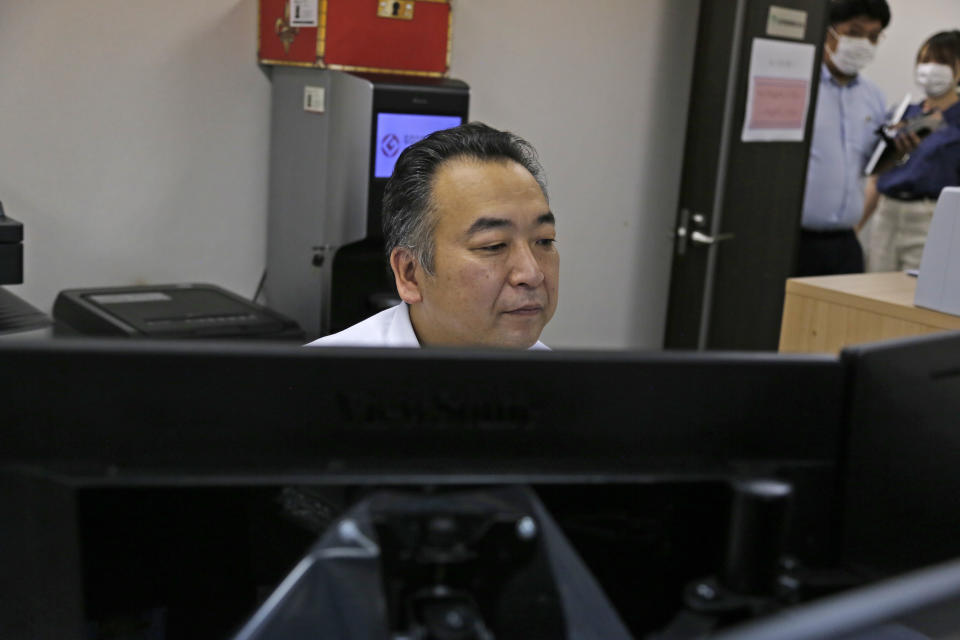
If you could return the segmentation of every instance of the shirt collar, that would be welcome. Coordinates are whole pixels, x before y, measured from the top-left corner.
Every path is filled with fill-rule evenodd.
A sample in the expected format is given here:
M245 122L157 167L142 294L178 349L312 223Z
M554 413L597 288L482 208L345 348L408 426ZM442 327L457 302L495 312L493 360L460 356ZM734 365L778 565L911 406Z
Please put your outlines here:
M836 79L825 62L822 62L821 69L821 82L832 82L834 86L836 86L842 89L847 88L851 88L859 84L860 79L858 74L854 76L846 85L841 85Z
M420 347L420 344L410 321L409 306L406 302L401 302L397 313L388 329L388 344L395 346Z
M944 119L955 126L960 125L960 101L958 101L942 112Z
M419 347L420 345L410 320L409 305L403 301L400 306L402 307L388 330L389 332L390 344L397 346L402 346ZM538 340L535 344L528 348L530 350L550 350L549 347Z

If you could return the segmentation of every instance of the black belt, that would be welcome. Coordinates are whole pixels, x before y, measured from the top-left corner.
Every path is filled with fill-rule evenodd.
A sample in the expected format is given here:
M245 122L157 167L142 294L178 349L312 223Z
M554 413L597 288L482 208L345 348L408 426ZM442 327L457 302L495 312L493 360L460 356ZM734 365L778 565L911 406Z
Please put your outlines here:
M923 195L919 195L906 192L900 192L894 195L888 194L883 194L884 196L894 200L906 202L911 202L925 200L937 200L937 196Z
M853 229L841 229L823 230L801 229L801 234L816 237L837 237L848 234L853 233Z

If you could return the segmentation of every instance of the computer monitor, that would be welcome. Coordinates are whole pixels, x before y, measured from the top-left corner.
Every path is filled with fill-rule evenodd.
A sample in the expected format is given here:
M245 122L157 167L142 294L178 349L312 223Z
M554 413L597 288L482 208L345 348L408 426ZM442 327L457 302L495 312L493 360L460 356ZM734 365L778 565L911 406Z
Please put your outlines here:
M836 455L844 372L835 357L764 354L628 352L539 352L371 349L303 349L299 347L219 344L88 341L1 345L5 446L0 452L0 462L41 463L71 462L102 468L169 469L211 473L245 471L322 474L446 473L531 476L547 474L627 471L631 473L697 472L770 461L787 464L832 460Z
M401 113L379 112L376 116L376 133L374 138L377 142L374 165L374 178L387 179L392 175L397 159L404 149L434 132L458 126L464 122L460 115L440 115L416 113Z
M365 214L365 234L354 238L330 254L329 308L323 311L320 334L313 334L308 326L306 334L319 336L340 331L400 302L393 275L384 251L382 212L385 189L400 153L407 147L431 133L461 124L468 120L469 88L464 82L449 78L422 78L411 76L385 76L358 74L351 76L351 82L367 82L372 90L367 103L349 105L350 112L363 113L368 122L358 123L363 129L363 142L355 141L350 153L367 153L364 170L366 193L353 201L353 215Z
M867 585L787 610L771 617L727 630L717 640L804 640L943 639L960 637L960 511L958 507L960 448L960 332L948 332L847 347L841 357L850 379L840 470L841 493L841 544L838 564Z
M960 314L960 226L956 223L960 215L960 187L945 187L940 192L923 248L923 252L914 297L914 305L950 314Z
M786 550L812 564L829 561L835 549L832 521L845 377L836 357L763 354L317 349L241 344L110 342L0 344L4 444L0 449L0 502L7 524L0 529L0 625L8 619L34 634L55 630L61 638L124 621L177 638L200 632L223 637L235 630L311 545L322 526L361 494L378 487L426 487L525 484L534 488L635 634L661 627L680 606L686 582L717 571L725 543L733 479L776 476L793 484L795 495Z
M960 529L960 427L960 331L937 334L851 347L843 352L843 360L851 371L849 434L845 450L843 514L843 556L846 562L876 576L890 575L960 556L957 534Z
M715 640L945 640L960 636L960 559L918 570L812 603L796 607L766 618L729 629L711 638Z
M271 143L268 198L267 263L263 292L271 308L296 321L310 340L346 328L396 303L396 289L384 252L382 221L383 196L390 170L401 150L422 135L468 121L470 89L465 82L451 78L430 78L277 66L271 69ZM326 96L314 106L305 108L305 94Z
M391 175L399 154L407 147L430 133L462 124L469 119L469 87L465 82L450 78L424 78L413 76L392 76L358 73L353 77L369 82L372 88L371 101L363 106L370 111L368 117L369 147L361 150L369 154L369 169L366 234L368 239L382 239L382 203L385 186Z

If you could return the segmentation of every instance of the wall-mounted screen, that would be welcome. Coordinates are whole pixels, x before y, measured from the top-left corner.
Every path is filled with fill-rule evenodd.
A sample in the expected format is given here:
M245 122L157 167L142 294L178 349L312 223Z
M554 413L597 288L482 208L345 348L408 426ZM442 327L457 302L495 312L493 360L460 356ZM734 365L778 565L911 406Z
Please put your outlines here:
M377 116L374 178L390 178L398 156L405 148L436 131L462 125L462 118L458 116L432 115L379 112Z

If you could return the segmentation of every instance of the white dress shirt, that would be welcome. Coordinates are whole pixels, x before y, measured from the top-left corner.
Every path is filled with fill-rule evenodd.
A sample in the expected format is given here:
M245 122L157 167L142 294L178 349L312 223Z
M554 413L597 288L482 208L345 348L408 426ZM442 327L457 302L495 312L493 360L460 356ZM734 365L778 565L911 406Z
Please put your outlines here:
M409 314L409 307L405 302L378 313L338 333L322 337L304 346L377 347L419 348L420 344L413 329ZM529 350L549 350L549 348L538 340Z

